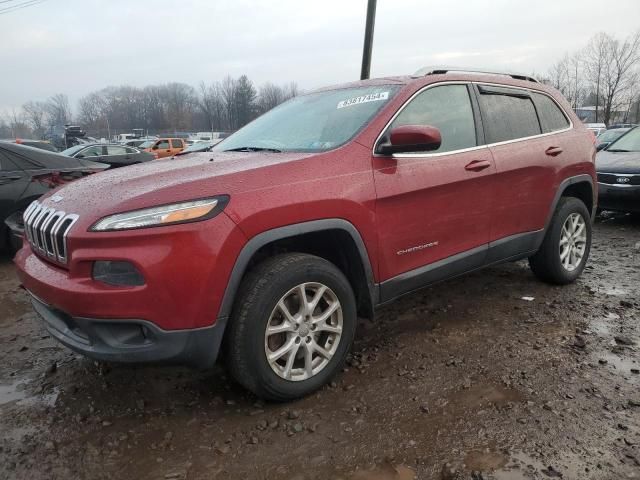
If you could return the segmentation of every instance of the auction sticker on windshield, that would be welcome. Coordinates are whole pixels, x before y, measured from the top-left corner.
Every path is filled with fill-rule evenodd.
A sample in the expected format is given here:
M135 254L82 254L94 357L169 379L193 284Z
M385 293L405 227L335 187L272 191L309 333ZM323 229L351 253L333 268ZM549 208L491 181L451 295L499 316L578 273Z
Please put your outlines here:
M370 102L387 100L389 97L389 91L384 91L360 96L341 101L337 105L337 109L339 109L364 103Z

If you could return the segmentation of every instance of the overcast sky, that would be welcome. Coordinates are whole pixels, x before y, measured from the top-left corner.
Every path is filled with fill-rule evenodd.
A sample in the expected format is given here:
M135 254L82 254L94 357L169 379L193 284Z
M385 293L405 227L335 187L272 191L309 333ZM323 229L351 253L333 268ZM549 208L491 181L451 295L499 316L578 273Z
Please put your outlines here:
M74 104L81 95L111 85L143 85L179 81L197 86L202 80L209 82L246 73L257 85L268 80L279 84L294 81L304 90L359 78L367 0L47 0L0 16L0 111L18 107L28 100L45 100L54 93L67 93ZM618 0L610 4L601 0L542 0L532 1L484 0L378 0L372 67L372 77L412 73L422 66L436 64L495 67L526 72L543 71L566 52L581 48L595 32L604 31L623 37L640 28L640 0ZM0 10L26 0L7 0L0 4Z

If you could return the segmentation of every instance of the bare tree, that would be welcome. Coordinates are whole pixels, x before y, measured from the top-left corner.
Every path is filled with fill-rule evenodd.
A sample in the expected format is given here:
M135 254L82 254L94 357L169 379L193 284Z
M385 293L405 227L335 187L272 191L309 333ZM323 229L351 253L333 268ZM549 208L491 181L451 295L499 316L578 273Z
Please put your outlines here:
M25 120L32 130L34 136L40 138L44 135L46 127L45 122L45 117L47 109L45 104L43 102L35 101L29 101L22 106L23 116Z
M64 125L71 121L71 110L69 104L68 97L64 94L59 93L50 97L46 103L47 121L49 125Z
M604 123L609 123L613 114L624 102L625 96L634 83L635 72L640 62L640 30L634 34L621 41L605 33L600 33L593 37L585 51L585 72L595 92L596 108L596 122L599 118L599 108L602 101Z

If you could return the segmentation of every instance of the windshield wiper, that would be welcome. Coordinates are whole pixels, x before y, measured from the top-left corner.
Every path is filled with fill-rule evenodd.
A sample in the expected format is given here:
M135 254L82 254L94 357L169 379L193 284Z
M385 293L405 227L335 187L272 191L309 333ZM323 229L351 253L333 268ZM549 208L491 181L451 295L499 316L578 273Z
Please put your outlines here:
M226 152L259 152L263 151L277 153L281 153L282 151L278 149L273 148L257 147L245 146L247 147L241 147L225 150L223 151Z
M605 151L612 152L630 152L630 150L622 149L608 149Z

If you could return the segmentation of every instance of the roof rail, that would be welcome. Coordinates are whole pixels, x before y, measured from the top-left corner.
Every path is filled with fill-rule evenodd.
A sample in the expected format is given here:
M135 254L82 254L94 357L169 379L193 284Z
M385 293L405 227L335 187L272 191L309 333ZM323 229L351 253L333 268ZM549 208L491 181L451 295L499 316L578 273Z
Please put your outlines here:
M514 72L504 71L498 71L475 68L468 68L444 66L428 66L420 69L414 73L413 77L418 77L436 74L445 74L451 72L488 74L509 76L514 79L534 82L539 83L537 79L529 75Z

